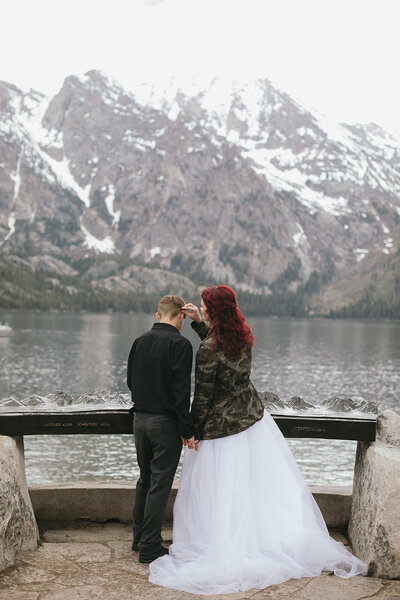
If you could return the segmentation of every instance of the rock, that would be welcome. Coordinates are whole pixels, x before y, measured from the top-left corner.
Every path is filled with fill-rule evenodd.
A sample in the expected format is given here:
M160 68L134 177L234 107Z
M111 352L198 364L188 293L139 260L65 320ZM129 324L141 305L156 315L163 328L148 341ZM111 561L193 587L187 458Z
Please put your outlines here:
M1 405L1 409L4 409L4 407L17 407L21 406L21 402L15 398L11 396L4 399L2 399Z
M30 261L14 255L9 255L8 258L9 262L21 267L29 268L32 266L31 265Z
M36 394L33 394L28 397L21 400L21 404L25 406L33 406L31 407L38 406L42 406L46 404L46 402L45 398L40 396Z
M62 406L69 406L73 404L74 398L69 394L61 390L56 390L56 392L52 393L47 396L47 403L51 405Z
M96 287L104 287L109 290L128 293L140 291L147 294L154 294L171 293L171 290L176 290L185 295L190 294L196 297L199 292L198 286L191 281L188 277L162 269L154 268L148 268L143 266L133 265L126 268L118 275L107 277L103 279L94 281L93 284Z
M0 571L14 565L15 556L18 552L36 549L39 534L26 482L24 462L23 438L14 438L6 436L0 436Z
M378 441L371 444L364 442L358 442L353 489L353 499L349 527L349 535L352 547L356 555L367 563L369 575L386 578L400 578L400 449Z
M361 399L355 400L349 397L342 397L338 395L334 395L321 403L321 406L330 410L338 412L348 412L357 411L367 413L371 413L376 414L378 409L377 403L371 400L367 400Z
M342 397L335 395L322 402L321 406L337 412L348 412L356 410L357 406L354 400L350 398L346 397Z
M281 400L280 400L279 396L274 393L269 391L265 391L260 393L260 397L265 407L268 411L272 410L272 411L277 408L285 408L285 403Z
M117 275L120 268L116 261L107 261L94 265L87 270L82 278L84 280L99 279L112 276Z
M31 266L34 271L39 270L43 270L52 272L62 276L73 276L78 274L76 270L62 260L58 259L53 256L45 255L39 255L31 258L30 261Z
M386 410L379 414L377 421L377 440L400 449L400 415L390 410Z
M312 404L307 403L302 397L296 396L292 396L294 397L291 397L288 403L288 407L289 407L296 410L302 410L312 408L314 408Z

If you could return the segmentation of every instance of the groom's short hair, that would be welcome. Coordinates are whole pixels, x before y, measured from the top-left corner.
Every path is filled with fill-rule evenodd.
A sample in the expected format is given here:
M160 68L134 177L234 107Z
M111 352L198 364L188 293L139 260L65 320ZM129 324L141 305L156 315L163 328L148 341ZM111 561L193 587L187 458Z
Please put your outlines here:
M174 318L180 314L185 303L184 299L177 295L165 295L159 300L158 305L158 311L160 316Z

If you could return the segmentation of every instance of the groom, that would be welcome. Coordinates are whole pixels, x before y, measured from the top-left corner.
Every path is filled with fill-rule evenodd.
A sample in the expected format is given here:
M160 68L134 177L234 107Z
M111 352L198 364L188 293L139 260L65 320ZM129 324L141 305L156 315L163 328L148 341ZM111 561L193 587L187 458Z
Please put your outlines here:
M137 483L133 520L133 541L132 550L139 550L139 563L150 563L161 555L168 554L168 549L161 545L161 527L174 477L179 460L183 443L193 447L195 442L191 417L189 412L190 404L191 373L193 352L191 343L180 334L185 316L181 309L185 304L183 299L176 295L166 295L158 302L157 321L150 330L135 339L128 360L127 384L132 393L135 414L134 427L135 444L140 472L140 477Z

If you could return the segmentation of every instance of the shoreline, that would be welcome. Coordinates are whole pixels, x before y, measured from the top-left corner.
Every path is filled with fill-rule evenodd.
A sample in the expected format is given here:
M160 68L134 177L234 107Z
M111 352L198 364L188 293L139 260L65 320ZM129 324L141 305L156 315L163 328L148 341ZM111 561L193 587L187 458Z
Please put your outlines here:
M246 312L246 316L250 319L263 319L285 321L318 321L347 322L351 321L382 324L383 323L393 324L400 323L400 318L392 318L384 317L380 318L372 317L360 317L352 316L346 317L342 316L338 317L326 315L313 315L291 316L286 316L254 314ZM0 307L0 316L4 313L27 314L25 313L36 314L86 315L141 315L150 316L154 314L154 310L149 312L128 310L127 311L111 309L94 311L85 309L65 309L51 308L47 309Z

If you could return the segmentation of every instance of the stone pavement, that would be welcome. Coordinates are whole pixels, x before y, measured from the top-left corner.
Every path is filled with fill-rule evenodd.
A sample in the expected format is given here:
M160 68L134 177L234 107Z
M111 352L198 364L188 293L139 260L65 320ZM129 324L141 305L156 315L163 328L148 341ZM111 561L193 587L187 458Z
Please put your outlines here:
M200 599L218 600L336 600L400 600L400 582L359 577L347 581L325 573L317 578L294 580L262 590L251 590L234 594L203 597L158 587L148 582L148 566L138 563L138 555L131 550L131 526L118 523L101 524L89 522L78 524L74 523L54 523L41 530L42 545L37 551L25 552L19 555L15 566L0 574L0 600L193 600ZM171 528L162 532L166 543L171 541ZM340 533L331 532L335 538L347 543Z

